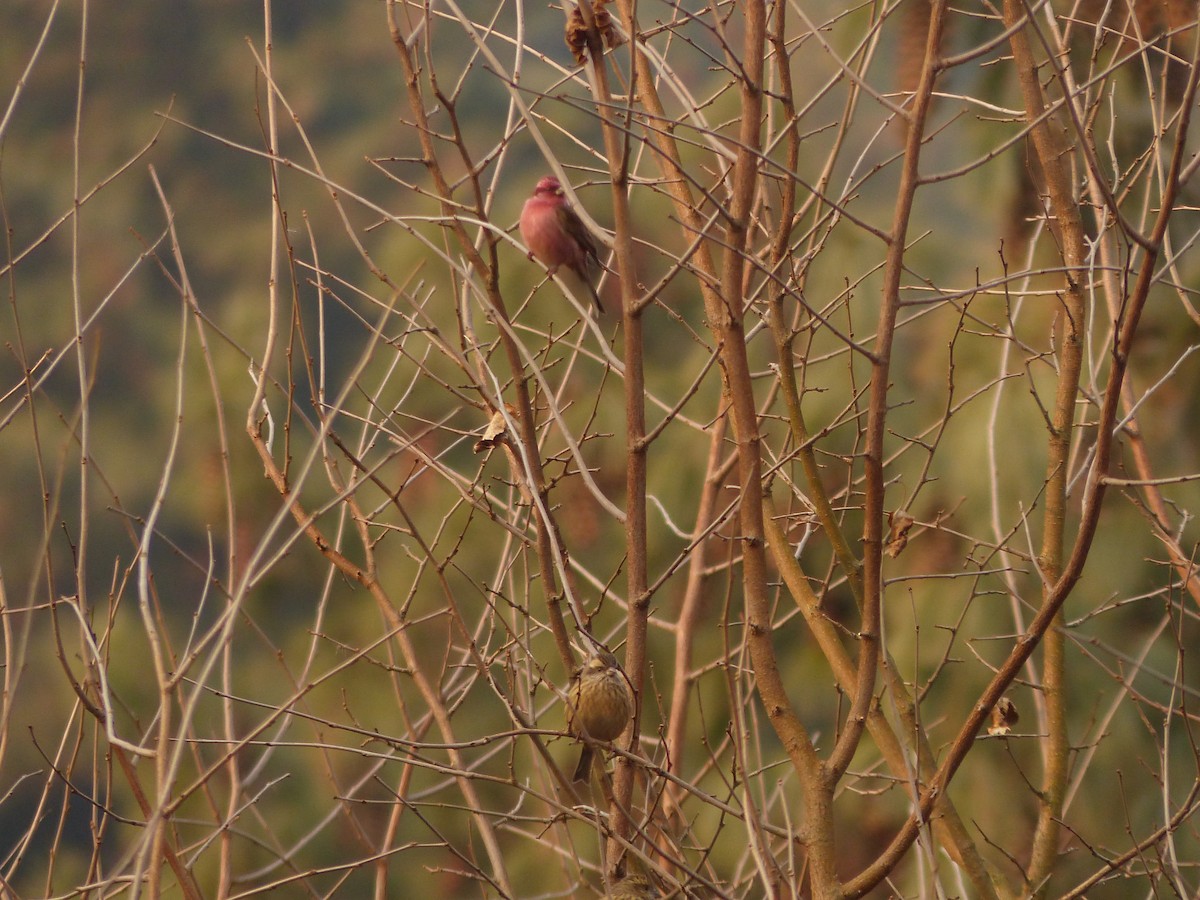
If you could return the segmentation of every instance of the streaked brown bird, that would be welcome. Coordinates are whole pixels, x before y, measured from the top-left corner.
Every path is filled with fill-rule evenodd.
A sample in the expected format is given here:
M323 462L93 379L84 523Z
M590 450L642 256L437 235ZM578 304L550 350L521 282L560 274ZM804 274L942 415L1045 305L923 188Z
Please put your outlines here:
M573 778L575 782L587 782L591 771L595 748L594 742L614 741L625 729L634 711L633 696L625 676L613 655L606 651L598 651L573 675L568 693L568 728L572 734L585 742Z
M611 900L652 900L661 896L648 879L641 875L630 875L613 883L607 897Z

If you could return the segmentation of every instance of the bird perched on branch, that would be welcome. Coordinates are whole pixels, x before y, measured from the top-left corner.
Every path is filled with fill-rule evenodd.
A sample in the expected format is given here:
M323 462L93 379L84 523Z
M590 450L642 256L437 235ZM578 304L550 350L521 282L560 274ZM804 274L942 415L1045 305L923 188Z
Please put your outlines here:
M573 778L575 782L587 781L591 771L595 748L592 743L613 741L625 730L634 710L633 696L624 674L611 653L599 650L573 675L568 692L568 728L572 734L585 742Z
M546 175L537 184L533 194L524 204L519 223L521 236L528 249L530 259L537 258L552 276L564 265L577 275L588 288L598 312L603 313L603 308L597 291L590 279L591 263L599 264L598 250L592 236L580 218L571 207L557 178Z
M630 875L615 882L608 894L608 900L652 900L661 896L648 879L640 875Z

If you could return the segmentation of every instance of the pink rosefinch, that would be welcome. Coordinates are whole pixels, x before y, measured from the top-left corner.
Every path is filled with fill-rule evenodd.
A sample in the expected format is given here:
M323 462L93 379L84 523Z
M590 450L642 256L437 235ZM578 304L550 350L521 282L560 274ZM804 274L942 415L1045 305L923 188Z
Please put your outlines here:
M594 754L593 741L609 742L620 736L628 724L634 709L632 693L624 675L611 653L600 651L589 659L573 676L568 693L568 727L571 733L585 741L573 779L576 783L589 780Z
M522 239L528 248L530 259L537 258L553 276L561 266L565 266L575 273L587 287L599 312L603 314L603 307L597 292L589 277L589 268L592 261L599 263L597 248L591 234L565 198L560 182L554 176L545 176L537 183L534 193L524 204L519 224Z

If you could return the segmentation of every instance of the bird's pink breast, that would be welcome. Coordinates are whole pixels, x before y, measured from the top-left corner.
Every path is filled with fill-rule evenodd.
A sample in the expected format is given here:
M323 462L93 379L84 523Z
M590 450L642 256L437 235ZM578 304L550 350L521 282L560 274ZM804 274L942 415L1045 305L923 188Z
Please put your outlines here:
M582 264L582 253L579 247L562 228L558 213L561 199L548 200L538 197L527 199L519 224L522 239L531 252L551 271L561 266L576 267Z

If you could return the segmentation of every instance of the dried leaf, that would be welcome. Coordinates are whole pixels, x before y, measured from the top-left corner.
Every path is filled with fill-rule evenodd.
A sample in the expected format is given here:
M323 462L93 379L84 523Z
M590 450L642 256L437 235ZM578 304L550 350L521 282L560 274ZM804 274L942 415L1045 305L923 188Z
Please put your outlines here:
M896 510L888 514L889 530L885 552L890 558L895 558L905 549L908 538L908 533L915 521L912 516L901 510Z
M576 64L582 65L588 59L588 28L579 8L575 6L569 14L564 34L564 40L571 52ZM606 47L611 50L625 42L614 26L612 18L606 7L607 0L593 0L592 11L597 31Z
M624 39L614 26L611 15L605 6L610 0L593 0L593 13L597 29L603 40L605 45L609 50L614 49L624 43Z
M1001 736L1008 735L1019 720L1019 714L1013 702L1007 697L1002 697L992 709L991 717L992 721L987 729L988 735Z
M492 449L500 443L507 441L507 427L504 415L501 411L497 410L492 416L480 439L473 446L473 450L477 453L487 449ZM505 404L510 416L515 412L511 405Z
M578 8L573 8L569 15L564 34L564 40L571 52L576 64L581 65L587 61L587 43L588 29Z

